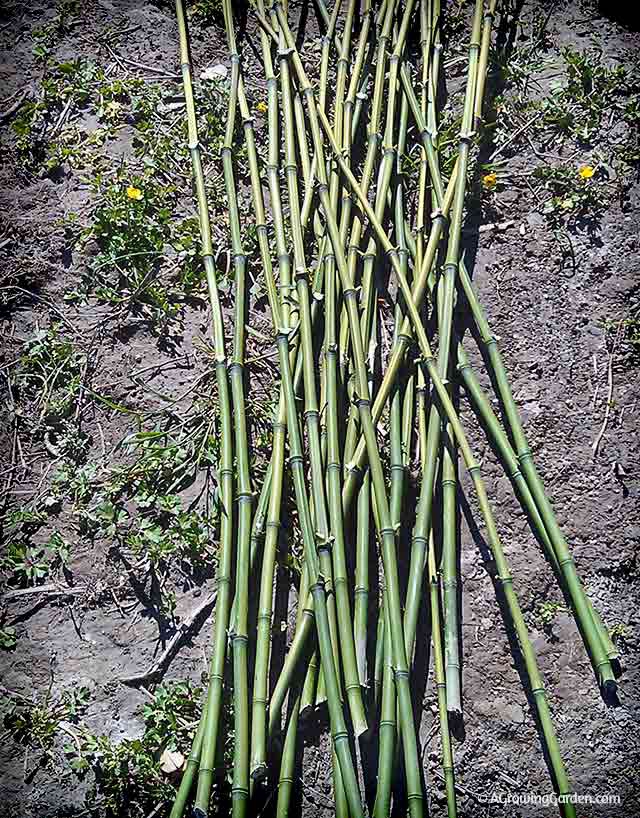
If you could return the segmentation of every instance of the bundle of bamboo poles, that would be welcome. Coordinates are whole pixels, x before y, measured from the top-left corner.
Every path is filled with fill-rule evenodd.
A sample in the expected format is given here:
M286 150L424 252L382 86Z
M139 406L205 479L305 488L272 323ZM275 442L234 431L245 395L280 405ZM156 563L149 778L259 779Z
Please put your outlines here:
M222 2L231 65L229 103L221 161L227 201L234 283L233 332L228 334L217 285L184 6L176 1L189 142L212 315L220 421L220 525L218 583L208 690L197 732L171 815L180 818L190 803L196 816L213 815L212 790L222 774L224 702L233 703L232 815L237 818L257 812L267 790L275 794L277 816L293 813L301 713L325 704L331 736L336 815L388 817L393 802L416 818L424 814L428 791L419 739L421 715L411 694L418 683L415 653L431 642L448 816L457 815L450 718L462 713L458 513L460 464L464 464L472 481L505 612L515 632L553 784L560 797L571 793L542 678L481 473L456 407L456 390L463 389L501 462L575 618L603 696L615 694L616 649L584 589L533 460L498 346L463 261L462 232L486 85L497 0L475 0L467 34L466 85L455 165L448 179L443 175L437 141L443 64L442 15L440 0L337 0L331 10L320 0L314 4L322 34L320 59L307 60L292 30L292 15L283 0L258 0L249 10L259 31L268 113L266 147L259 149L246 89L231 0ZM263 282L268 298L280 376L271 459L261 486L252 479L246 403L245 343L249 279ZM282 662L272 652L278 552L293 546L282 527L286 494L293 493L302 552L293 634ZM499 418L467 355L468 343L478 343L501 407ZM241 213L235 154L240 144L246 148L252 207ZM243 227L256 230L259 261L251 270L243 243ZM364 744L375 756L373 780L360 761ZM407 170L407 157L419 153L418 173ZM471 324L470 341L462 336L460 314ZM419 628L421 605L428 613L429 628ZM576 814L568 801L561 812Z

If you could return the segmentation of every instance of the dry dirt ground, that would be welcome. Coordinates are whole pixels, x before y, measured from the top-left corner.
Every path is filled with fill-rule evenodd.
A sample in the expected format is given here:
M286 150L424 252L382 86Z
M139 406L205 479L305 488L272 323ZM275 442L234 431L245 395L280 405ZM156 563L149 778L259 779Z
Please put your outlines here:
M0 669L4 723L0 751L0 813L18 818L98 814L151 815L164 789L145 793L141 758L120 766L115 747L143 736L152 745L145 706L160 712L155 684L188 680L198 687L205 677L210 631L204 610L166 669L147 685L121 682L149 668L183 620L212 592L215 527L209 501L215 490L216 433L206 297L193 252L193 211L187 153L166 150L180 142L182 124L176 27L172 5L135 0L22 3L6 1L1 14L0 318L2 401L3 562ZM521 97L543 98L565 77L567 54L589 52L602 65L637 73L639 36L591 2L527 3L517 7L518 24L507 50L511 74L492 69L492 87L500 129L481 147L465 235L467 261L500 342L534 453L589 595L616 635L622 654L619 702L602 701L576 627L507 480L479 429L473 435L542 668L567 769L578 794L619 794L621 804L579 807L580 816L637 816L640 751L638 571L640 472L637 300L640 198L636 164L616 165L598 146L599 135L561 148L507 119ZM454 743L460 814L472 818L553 815L554 807L486 803L492 794L547 794L553 791L512 633L501 616L482 531L470 524L474 493L462 480L463 679L464 713ZM274 377L264 298L256 287L252 309L252 415L255 464L264 464ZM295 811L306 816L331 815L333 803L325 715L307 720ZM599 168L592 184L605 198L579 219L548 211L549 188L533 170L555 165ZM209 184L214 202L214 237L223 251L228 245L217 155L224 102L215 80L202 79L202 100L207 96ZM430 815L446 814L439 764L434 684L424 667L422 736ZM228 61L223 31L202 2L193 4L192 31L195 74ZM137 225L117 194L128 186L162 198ZM255 32L250 26L242 41L254 104L263 97L262 79L255 66ZM185 751L196 711L185 703L178 749ZM634 141L614 114L597 127ZM175 505L163 515L152 510L159 497ZM287 599L282 598L276 616L287 624ZM470 408L462 401L463 417L477 430ZM479 179L492 170L498 180L483 187ZM493 159L492 154L510 135L514 141ZM136 437L130 435L160 430L164 437ZM146 262L128 257L133 244ZM145 539L150 527L165 533ZM128 779L119 794L118 774Z

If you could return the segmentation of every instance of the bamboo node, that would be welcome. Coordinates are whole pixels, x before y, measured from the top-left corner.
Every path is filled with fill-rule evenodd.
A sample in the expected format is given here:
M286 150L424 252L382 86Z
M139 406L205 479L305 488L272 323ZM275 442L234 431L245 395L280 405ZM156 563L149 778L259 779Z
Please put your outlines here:
M337 744L346 740L348 743L349 737L348 733L345 729L340 731L336 731L332 736L334 746Z

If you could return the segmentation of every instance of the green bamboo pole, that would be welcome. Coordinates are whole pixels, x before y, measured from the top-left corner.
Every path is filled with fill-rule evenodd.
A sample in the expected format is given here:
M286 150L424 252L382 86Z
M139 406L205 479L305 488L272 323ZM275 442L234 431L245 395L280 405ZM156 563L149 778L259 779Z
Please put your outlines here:
M191 750L186 762L185 767L170 814L170 818L182 818L189 798L194 781L198 773L200 763L203 740L205 731L207 727L207 704L205 700L201 716L195 736L193 741Z
M274 221L278 261L283 320L288 327L290 321L291 262L285 241L285 232L279 180L278 111L277 81L274 74L269 41L263 32L262 47L268 93L268 107L269 143L267 169L271 205ZM252 734L252 768L258 770L263 768L266 756L265 720L263 719L262 694L266 689L268 674L269 631L265 628L259 632L258 656L267 656L267 662L257 661L254 689L254 716ZM293 645L275 689L269 708L269 731L272 731L278 718L296 664L303 654L306 642L313 629L313 604L310 597L306 604L301 626L296 632ZM311 166L305 138L298 141L306 186L312 185ZM256 211L263 212L264 208L257 171L251 175ZM314 687L317 664L314 654L310 663L305 688L307 692ZM295 369L294 388L296 394L302 379L302 359L299 355ZM266 277L268 282L272 280L271 263L267 253L262 252L263 265L268 272ZM303 134L300 105L294 108L298 131ZM275 285L268 288L272 310L275 298ZM264 3L259 0L258 5L259 12L264 16ZM265 597L268 580L264 579ZM302 219L304 228L307 215Z
M290 802L295 782L294 774L295 766L295 751L297 736L297 729L300 711L300 694L296 694L287 725L282 753L282 757L278 782L278 790L276 810L276 818L289 818Z
M382 697L379 735L378 784L374 809L374 818L386 818L390 812L396 738L396 699L391 661L391 646L388 636L390 627L387 614L384 610L380 618L384 629L385 639L381 640L384 654L383 663ZM391 398L389 414L390 434L390 465L391 497L390 509L392 525L395 531L399 531L401 523L405 473L405 443L406 435L403 428L403 404L401 386L396 384ZM405 239L404 206L402 167L401 157L405 152L408 120L408 111L406 101L402 99L397 138L396 165L396 188L394 200L394 227L399 261L406 276L408 272L408 252ZM402 310L396 305L394 335L399 332L402 321ZM385 141L391 138L388 131Z
M484 101L484 94L487 77L488 69L489 50L491 42L491 30L497 5L497 0L490 0L489 4L485 11L483 19L484 20L482 38L482 44L479 63L479 81L474 108L474 116L475 128L478 129L482 126L482 112Z
M459 633L459 591L457 573L457 555L458 551L457 532L457 446L449 423L446 423L442 444L443 460L441 485L442 495L442 577L445 669L447 692L447 703L450 711L455 714L460 714L462 710Z
M437 574L433 538L431 533L428 556L428 572L432 638L434 651L434 673L436 684L442 751L442 766L445 779L445 784L448 818L456 818L457 812L453 756L449 726L447 692L448 688L445 679L445 672L442 643Z
M321 450L319 412L315 375L309 283L303 237L298 186L298 169L295 150L296 132L292 103L289 58L282 44L280 50L280 81L282 97L285 155L285 171L289 196L289 214L293 246L294 270L299 305L305 405L304 417L309 447L316 539L325 586L328 616L334 660L338 681L340 681L339 646L337 615L333 583L333 570L330 549L331 545L324 473ZM303 134L297 133L298 140L305 138Z
M307 108L315 150L318 156L318 185L320 201L335 255L348 317L350 337L356 372L360 423L364 431L380 523L379 534L381 538L394 659L394 669L397 693L403 721L402 733L409 806L413 817L421 816L423 799L421 770L418 755L405 649L402 628L399 581L395 549L395 538L392 526L382 467L371 416L369 389L354 283L349 274L347 262L340 239L336 217L330 204L319 118L331 135L330 140L342 167L344 161L333 138L332 129L324 113L318 106L280 4L274 3L281 30L284 34Z
M327 479L333 548L334 582L337 602L340 643L345 682L345 690L355 733L357 737L368 729L365 715L355 650L347 574L345 536L342 512L341 485L342 466L340 458L338 399L338 360L336 276L333 267L333 257L325 257L326 270L325 283L325 362L327 377L327 430L328 438L327 461Z
M426 369L443 411L450 423L469 473L472 478L487 531L487 539L496 564L497 578L505 598L518 638L554 776L556 786L561 796L568 797L571 791L562 759L534 649L529 638L528 630L513 587L513 582L488 500L479 465L475 459L446 387L441 378L409 286L403 274L392 244L376 217L371 206L350 169L344 162L333 140L329 124L320 110L319 118L343 175L356 196L371 226L375 230L382 247L389 256L414 330ZM566 818L573 818L575 811L573 804L567 802L564 806Z
M502 358L496 339L492 333L467 272L461 265L460 270L460 281L479 333L480 341L494 376L499 395L505 410L505 418L514 441L514 445L521 469L535 501L554 549L577 618L583 631L588 652L597 674L599 684L605 696L612 696L615 692L617 685L607 652L609 645L604 635L605 629L594 608L590 607L575 565L536 467L511 390Z
M276 811L276 818L288 818L290 801L295 782L295 762L297 731L298 723L301 707L301 692L298 684L291 687L289 698L289 709L278 782L278 791ZM308 597L309 590L308 579L308 573L305 568L301 573L301 577L298 595L298 605L296 616L295 633L301 629L305 615L305 601Z
M266 771L269 666L275 565L279 536L286 433L286 409L284 393L281 388L277 420L274 424L273 451L272 458L274 477L269 503L267 529L262 566L258 612L252 707L250 769L253 778L261 778ZM279 197L278 161L277 84L274 74L268 37L262 31L261 40L267 80L269 147L267 174L272 195L274 220L281 289L281 309L284 323L290 320L290 303L288 295L291 282L290 262L284 239L284 226ZM264 202L252 121L243 87L239 100L245 123L245 135L249 158L252 194L261 257L271 301L278 302L268 240ZM295 366L295 354L290 352L291 365ZM260 2L259 10L264 15L264 5Z
M498 451L506 472L514 485L524 511L530 519L536 535L542 544L546 555L558 579L559 584L570 602L561 567L528 483L520 467L517 456L513 449L509 440L475 374L462 344L457 342L457 369L462 377L466 392ZM605 649L609 658L615 661L619 656L617 649L609 639ZM598 616L587 595L586 600L594 621Z
M212 315L221 434L221 458L219 471L221 515L220 552L217 579L218 594L216 606L213 645L210 663L207 700L202 717L203 724L198 779L200 799L196 801L196 808L204 806L199 815L205 815L208 807L219 728L223 689L223 678L226 649L226 638L231 600L231 575L233 556L233 523L232 514L233 486L233 437L225 344L224 323L217 284L206 190L196 120L187 28L182 0L176 0L176 14L179 34L180 56L187 115L189 149L191 156L198 208L203 264L205 269ZM192 778L195 774L195 763L189 766L189 775L180 788L171 818L180 818ZM192 759L197 756L197 742L193 742Z
M207 707L205 702L198 727L174 803L171 813L169 818L182 818L187 800L199 768L205 728L207 721ZM254 520L251 542L251 567L255 564L257 554L262 538L271 483L271 461L266 472ZM235 622L235 607L231 606L230 623Z
M273 463L270 461L264 478L252 524L252 530L250 544L250 570L253 570L257 560L258 552L262 553L264 545L264 535L267 518L268 504L272 486L272 469ZM231 607L229 628L230 632L235 632L236 613L237 607L235 598ZM276 415L273 422L272 427L277 427L278 420Z
M366 472L358 495L357 506L356 558L354 596L354 639L359 679L362 686L367 685L367 641L369 594L369 558L370 536L371 494L370 475Z
M285 450L286 428L286 410L284 396L281 390L277 421L274 425L272 464L274 472L273 487L270 495L262 566L257 624L251 730L251 752L250 771L253 778L262 777L266 772L266 738L268 695L268 672L273 609L273 597L275 566L280 529L280 519L282 496Z
M445 424L442 446L441 490L442 494L442 573L445 671L447 690L447 702L450 712L461 713L459 626L458 614L457 547L457 449L449 424ZM440 4L438 0L431 4L423 0L421 7L421 22L423 58L423 65L427 63L429 51L433 44L433 72L423 76L421 99L421 113L435 141L437 131L435 101L435 90L437 85L441 46L440 39ZM451 320L453 305L453 288L454 278L449 270L449 275L440 280L438 288L439 334L444 323ZM482 82L487 69L488 44L481 52L477 72L476 98L484 92ZM419 228L417 235L416 263L420 263L424 217L423 211L419 216ZM426 177L428 165L426 148L422 145L421 177ZM424 452L423 469L425 465L428 447L426 435L421 448ZM449 322L445 333L451 334L451 326ZM421 201L420 205L423 210L426 202Z
M373 285L374 269L378 258L374 241L370 241L363 257L363 296L364 308L361 322L364 345L369 347L369 358L372 362L375 352L375 289ZM358 558L356 568L356 595L360 596L358 619L358 663L361 682L366 678L366 621L368 601L368 548L361 537L359 527L360 547L357 551ZM390 182L394 157L398 155L393 137L392 128L394 121L395 104L390 104L387 110L385 133L383 166L380 170L376 192L376 210L382 215ZM367 159L373 167L382 107L376 103L380 96L374 90L374 104L369 130ZM402 28L391 59L392 69L389 85L395 87L398 64L406 36L411 8L410 3L405 10ZM345 460L352 456L357 434L357 412L355 408L349 420L344 451ZM351 236L351 244L348 258L351 274L355 276L357 259L360 254L358 247L360 227L356 227ZM351 113L353 109L353 96L357 87L355 76L351 82L347 101L345 105L345 119L344 132L349 133L351 129ZM351 201L347 194L343 199L340 234L346 240L348 233L346 228L351 210ZM364 181L369 184L371 176L365 163ZM392 502L398 503L398 479L394 482L396 494ZM367 516L367 532L369 511L362 508L358 516ZM392 18L385 15L385 28L390 25ZM368 13L365 17L365 27L372 19ZM362 503L370 494L370 488L362 497ZM406 113L402 121L406 136ZM378 82L383 75L379 72L375 75ZM350 157L350 150L343 151L346 158ZM392 477L395 470L392 466ZM383 33L383 43L386 37Z
M283 705L288 691L297 668L305 654L308 640L313 633L315 624L315 613L309 594L302 600L303 608L303 616L296 630L282 669L271 696L269 704L269 734L272 734L280 718ZM309 701L315 701L314 695Z
M244 388L245 331L247 305L246 274L247 258L242 245L239 211L233 165L233 144L236 104L242 93L242 79L240 75L240 58L237 49L230 0L224 0L223 7L225 25L232 66L232 83L237 89L230 99L222 156L225 188L227 198L233 258L235 293L233 358L228 370L233 402L236 455L238 518L235 595L237 602L235 629L231 637L233 660L234 702L234 745L232 799L232 813L235 818L245 818L249 794L249 705L248 650L249 566L253 496L249 467L249 447ZM241 111L245 125L250 117L247 111Z
M378 608L378 617L376 629L376 635L373 678L373 704L377 708L382 693L384 678L385 644L385 639L384 594L382 591L380 598ZM389 662L389 656L387 653L387 659Z
M446 257L442 275L443 298L439 311L438 333L439 339L437 367L440 378L446 381L449 367L453 309L453 299L457 274L467 178L467 171L473 124L473 116L481 31L483 0L476 0L469 48L467 82L459 145L459 166L455 194L451 214ZM432 401L428 425L426 466L423 478L412 541L411 556L405 610L404 628L408 656L412 656L419 611L429 534L432 522L432 508L441 436L441 420L439 408L436 402ZM439 185L434 183L434 190L438 191Z
M393 653L391 639L391 628L387 606L383 606L381 621L382 621L383 645L382 655L383 667L382 693L381 710L378 730L379 734L379 750L377 786L373 812L374 818L387 818L390 814L392 786L395 768L394 764L397 732L396 717L396 710L397 702L394 685L394 674L392 660Z
M347 699L355 732L359 735L367 729L367 725L356 661L346 563L346 549L341 498L341 471L339 439L336 316L337 296L333 255L325 253L323 260L325 267L325 294L326 298L324 370L326 382L327 454L327 485L332 541L332 552L340 651L342 661ZM335 98L334 131L342 144L343 101L355 4L352 0L348 6L338 66ZM332 176L330 196L336 207L338 197L338 174ZM326 101L322 89L326 84L326 71L321 76L320 106L326 107Z

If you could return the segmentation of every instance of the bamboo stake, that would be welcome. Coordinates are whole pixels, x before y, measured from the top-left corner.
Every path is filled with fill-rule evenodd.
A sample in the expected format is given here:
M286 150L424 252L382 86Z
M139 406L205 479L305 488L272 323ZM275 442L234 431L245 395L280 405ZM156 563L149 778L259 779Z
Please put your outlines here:
M230 0L224 0L223 11L232 67L232 85L237 91L230 96L227 124L222 154L225 188L227 197L235 282L235 299L233 357L229 370L235 427L238 521L236 564L236 586L235 595L237 602L235 629L231 637L233 660L234 702L234 754L232 796L232 813L235 818L245 818L249 793L249 703L248 656L249 560L253 497L249 468L249 448L244 387L245 326L247 305L246 278L247 258L242 245L239 211L232 159L236 105L243 92L239 55L236 44ZM248 117L246 111L241 111L246 125ZM198 806L208 808L198 798Z
M187 28L182 0L176 0L176 12L179 35L181 66L187 113L188 137L198 204L198 214L201 238L203 264L205 268L212 314L221 433L221 466L219 470L221 513L220 553L217 578L218 595L215 616L213 647L210 664L207 700L202 717L203 724L198 781L199 800L195 809L200 809L199 816L206 816L209 801L218 736L223 692L223 677L231 595L231 574L233 555L233 532L232 509L233 487L233 438L225 343L224 324L217 283L211 238L210 221L196 120ZM181 818L195 768L198 741L194 741L188 775L181 786L170 818ZM231 96L236 95L232 84Z
M587 603L587 598L577 573L576 567L536 468L524 431L519 413L512 394L496 339L492 334L482 308L476 296L467 271L460 265L460 280L478 330L481 344L493 372L497 388L505 410L506 421L512 434L519 463L551 541L578 619L583 630L587 648L598 676L598 681L605 697L610 698L615 694L617 684L607 652L609 645L604 635L605 629L594 608Z
M448 818L456 818L457 814L454 768L448 717L447 686L445 679L445 671L442 644L437 574L433 538L431 534L430 539L428 557L428 572L432 638L434 651L434 672L436 684L442 748L442 766L445 779Z

